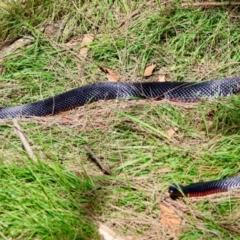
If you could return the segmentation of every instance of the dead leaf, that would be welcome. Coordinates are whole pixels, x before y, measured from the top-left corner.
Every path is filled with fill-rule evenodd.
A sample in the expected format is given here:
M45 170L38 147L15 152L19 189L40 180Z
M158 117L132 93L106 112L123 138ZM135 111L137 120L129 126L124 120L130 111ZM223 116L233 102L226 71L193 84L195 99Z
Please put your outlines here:
M70 39L72 40L68 41L65 45L70 48L75 46L79 45L79 43L77 39Z
M10 42L10 44L9 45L7 40L5 45L3 41L3 43L1 43L0 48L0 57L3 58L9 54L10 54L19 49L20 48L24 47L31 44L33 41L35 39L29 36L25 36L23 37L18 39L14 41Z
M161 82L166 82L166 75L159 75L158 77L158 81Z
M145 76L143 77L146 77L151 76L153 72L156 67L156 64L152 64L154 65L151 65L147 67L146 68L143 75Z
M176 213L173 209L170 208L163 204L160 204L161 216L160 220L162 227L172 235L172 236L177 237L179 236L181 232L182 220Z
M100 70L102 70L106 75L106 76L110 82L118 82L120 80L120 76L113 70L109 68L105 67L103 67L99 66Z
M85 34L82 40L81 45L81 49L79 53L80 58L83 60L85 60L87 56L88 50L89 50L87 46L86 45L91 43L94 39L94 36L91 34Z
M166 131L166 135L170 137L170 138L174 136L173 135L177 132L178 128L171 128Z
M111 229L105 225L103 224L100 225L98 230L100 234L103 238L103 240L132 240L133 238L129 236L127 237L121 237L118 235Z

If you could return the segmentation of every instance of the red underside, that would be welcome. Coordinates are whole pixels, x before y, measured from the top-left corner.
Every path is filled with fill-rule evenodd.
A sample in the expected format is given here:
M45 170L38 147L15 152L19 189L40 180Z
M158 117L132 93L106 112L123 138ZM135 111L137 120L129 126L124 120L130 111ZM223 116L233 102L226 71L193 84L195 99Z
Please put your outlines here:
M227 190L219 189L215 189L213 190L207 191L195 193L187 193L186 196L189 197L199 197L208 195L222 192L227 192Z

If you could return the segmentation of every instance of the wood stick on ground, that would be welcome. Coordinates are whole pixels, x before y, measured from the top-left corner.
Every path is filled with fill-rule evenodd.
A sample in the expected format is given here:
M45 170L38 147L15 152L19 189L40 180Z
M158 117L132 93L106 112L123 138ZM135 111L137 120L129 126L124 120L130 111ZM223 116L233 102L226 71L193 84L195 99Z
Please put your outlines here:
M112 175L112 174L109 170L108 171L105 167L101 162L100 158L96 155L95 154L90 148L88 145L84 145L83 148L89 153L91 157L94 161L94 162L100 169L105 175Z
M142 6L143 8L146 4L147 3L143 3L138 7L139 8L135 10L129 14L128 15L124 20L119 23L117 27L119 28L123 26L124 24L128 23L130 19L134 17L140 13L141 13L142 9Z
M238 226L234 226L234 223L231 225L227 223L223 223L219 224L219 226L225 229L230 230L238 234L240 234L240 229L239 231Z
M37 162L37 159L33 152L31 147L21 128L18 123L16 119L13 119L13 124L15 133L19 136L20 140L24 147L27 153L31 159L35 162Z
M117 27L120 28L121 27L128 21L135 16L141 12L140 9L136 9L136 10L132 12L129 16L128 15L126 20L125 18L123 22L122 20L121 24L120 22Z
M204 7L208 7L223 6L240 6L240 2L198 2L194 3L182 3L182 5L180 6L185 7L190 7L195 6Z

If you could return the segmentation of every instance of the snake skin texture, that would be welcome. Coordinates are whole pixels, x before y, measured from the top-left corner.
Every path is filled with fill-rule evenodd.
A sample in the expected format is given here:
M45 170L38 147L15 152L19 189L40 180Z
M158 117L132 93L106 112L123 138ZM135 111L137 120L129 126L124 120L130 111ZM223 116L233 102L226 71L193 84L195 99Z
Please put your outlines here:
M236 176L234 177L228 178L220 180L216 180L207 182L201 182L195 183L185 186L180 185L178 186L175 185L170 187L169 190L170 198L175 199L184 195L188 197L198 197L216 193L220 192L224 192L235 189L240 189L240 176Z
M176 100L185 102L192 101L198 101L202 99L206 99L217 98L225 96L229 96L233 94L238 94L240 91L240 78L224 78L226 79L218 80L213 80L206 82L188 84L185 86L183 85L179 88L172 89L169 93L166 94L166 98L170 100Z
M227 78L220 80L213 80L199 83L193 82L156 82L134 83L122 83L106 82L89 85L77 88L50 98L32 103L22 105L13 107L4 107L0 108L0 119L28 117L35 116L42 116L51 115L93 102L100 100L117 99L142 98L151 98L160 99L164 98L173 101L191 102L198 101L202 99L207 99L216 98L224 96L228 96L232 94L236 94L240 92L240 78Z

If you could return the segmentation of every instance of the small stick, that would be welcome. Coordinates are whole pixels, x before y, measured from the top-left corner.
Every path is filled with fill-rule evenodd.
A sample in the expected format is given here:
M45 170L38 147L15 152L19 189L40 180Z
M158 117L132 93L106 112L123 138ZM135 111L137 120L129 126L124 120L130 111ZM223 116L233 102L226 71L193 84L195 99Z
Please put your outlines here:
M182 5L180 6L185 7L197 6L204 7L208 7L223 6L239 6L240 4L240 2L198 2L194 3L182 3Z
M138 9L135 10L129 14L128 15L123 21L119 23L117 27L119 28L123 26L125 23L126 25L126 22L130 21L130 19L134 17L140 13L141 13L141 8L145 6L146 4L147 3L143 3L139 5Z
M135 16L141 12L140 9L137 9L134 11L129 15L128 15L126 19L123 20L125 21L123 21L120 23L119 23L117 27L120 28L121 27L128 21Z
M238 229L239 228L233 225L232 227L230 224L224 223L220 223L219 226L223 228L234 232L238 234L240 234L240 230Z
M100 158L97 156L95 154L90 148L88 145L84 145L83 147L90 155L92 159L93 159L95 163L105 175L112 175L112 174L109 170L108 171L105 167L101 162Z
M26 137L21 129L21 128L18 123L16 119L13 119L13 124L15 133L19 136L20 140L24 147L26 151L29 156L33 161L33 162L37 162L36 156L35 156L29 143Z

